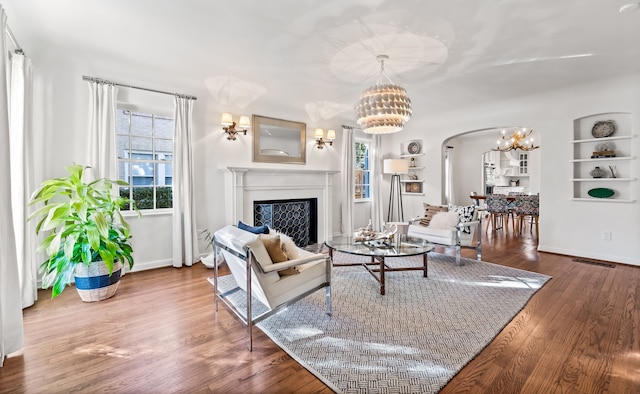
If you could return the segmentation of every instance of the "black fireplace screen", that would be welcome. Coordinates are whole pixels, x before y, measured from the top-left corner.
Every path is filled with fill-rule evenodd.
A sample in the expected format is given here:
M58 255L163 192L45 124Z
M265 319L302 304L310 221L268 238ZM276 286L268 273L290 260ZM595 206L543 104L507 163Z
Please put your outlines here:
M299 247L303 247L317 242L317 199L311 199L274 200L268 201L254 201L254 226L267 225L272 228L290 236Z

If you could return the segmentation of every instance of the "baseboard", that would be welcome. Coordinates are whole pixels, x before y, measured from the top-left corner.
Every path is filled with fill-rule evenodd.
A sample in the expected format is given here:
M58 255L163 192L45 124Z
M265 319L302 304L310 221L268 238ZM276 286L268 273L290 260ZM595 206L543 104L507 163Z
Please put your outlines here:
M584 251L567 249L547 246L543 245L538 245L538 252L546 252L559 254L571 256L587 258L599 260L619 263L631 265L640 266L640 259L632 259L615 256L607 254L593 253L585 253Z
M124 272L135 272L164 267L170 267L174 264L172 259L164 259L162 260L150 261L141 263L137 262L133 265L135 266L131 270L127 267Z

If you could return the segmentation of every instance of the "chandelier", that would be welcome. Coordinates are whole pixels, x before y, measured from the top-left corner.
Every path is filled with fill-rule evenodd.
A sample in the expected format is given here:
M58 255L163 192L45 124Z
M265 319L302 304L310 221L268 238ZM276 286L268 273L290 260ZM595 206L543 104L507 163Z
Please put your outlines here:
M411 101L403 87L392 83L390 79L386 74L384 68L384 61L390 58L386 55L379 55L376 59L380 61L381 67L381 72L376 84L363 91L355 108L357 117L357 122L364 133L373 134L388 134L397 132L403 129L406 122L410 119L412 112ZM387 83L382 83L386 79Z
M506 151L515 150L530 151L539 148L539 146L535 146L533 137L529 137L533 133L533 129L529 128L513 128L510 135L507 134L508 129L502 129L498 136L497 147L492 150L497 151Z

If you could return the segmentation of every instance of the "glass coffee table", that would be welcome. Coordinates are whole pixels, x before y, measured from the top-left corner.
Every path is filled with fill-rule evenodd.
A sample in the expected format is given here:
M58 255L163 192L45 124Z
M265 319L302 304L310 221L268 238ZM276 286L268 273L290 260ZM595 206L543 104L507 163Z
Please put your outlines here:
M362 242L355 242L352 237L335 237L331 240L325 241L325 245L329 248L329 254L333 261L333 252L338 251L344 253L370 257L370 262L332 264L336 267L343 266L357 266L361 265L380 283L380 294L385 295L385 273L391 271L402 271L419 270L423 271L423 276L428 278L428 262L427 253L433 250L434 246L426 241L419 238L409 237L403 234L396 234L393 240L382 243L376 241ZM390 267L385 262L385 258L423 255L423 266L401 267Z

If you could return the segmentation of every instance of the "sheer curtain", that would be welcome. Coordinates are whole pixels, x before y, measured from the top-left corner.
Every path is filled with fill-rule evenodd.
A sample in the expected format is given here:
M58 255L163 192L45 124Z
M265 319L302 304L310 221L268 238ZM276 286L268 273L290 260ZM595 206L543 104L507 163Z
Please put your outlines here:
M343 236L351 235L353 228L353 210L355 194L355 181L354 177L355 163L355 147L354 132L352 128L343 127L342 155L341 168L341 231Z
M11 62L8 70L10 114L9 118L10 138L11 172L11 185L13 221L16 243L17 263L23 308L33 305L37 297L37 276L35 223L26 221L29 215L27 203L31 193L35 190L34 177L34 144L31 126L31 113L32 69L30 59L20 53L11 53Z
M449 204L451 203L455 203L455 191L453 175L454 166L453 159L453 150L454 148L450 146L446 146L444 151L445 163L445 203Z
M193 99L175 96L175 112L174 116L175 122L173 176L173 267L180 267L184 265L191 266L199 257L199 252L196 228L195 213L195 200L193 192L193 164L192 141L193 128L192 123Z
M22 304L17 261L16 243L13 223L11 181L0 189L0 238L0 366L2 366L6 355L17 351L22 347L24 338L22 315ZM7 71L8 65L6 41L7 16L4 10L0 5L0 55L0 97L0 176L5 180L11 178L10 138L9 125L9 99L7 85Z
M382 230L382 225L384 221L382 197L382 177L383 175L382 146L381 142L382 136L373 134L371 142L370 162L371 172L371 196L372 200L371 209L371 217L374 230L378 231Z
M88 140L88 148L89 156L87 164L92 167L91 172L95 178L100 178L117 179L118 173L117 169L116 148L116 122L117 100L117 87L112 84L105 81L95 80L88 81L90 92L90 105L89 114L90 124Z

